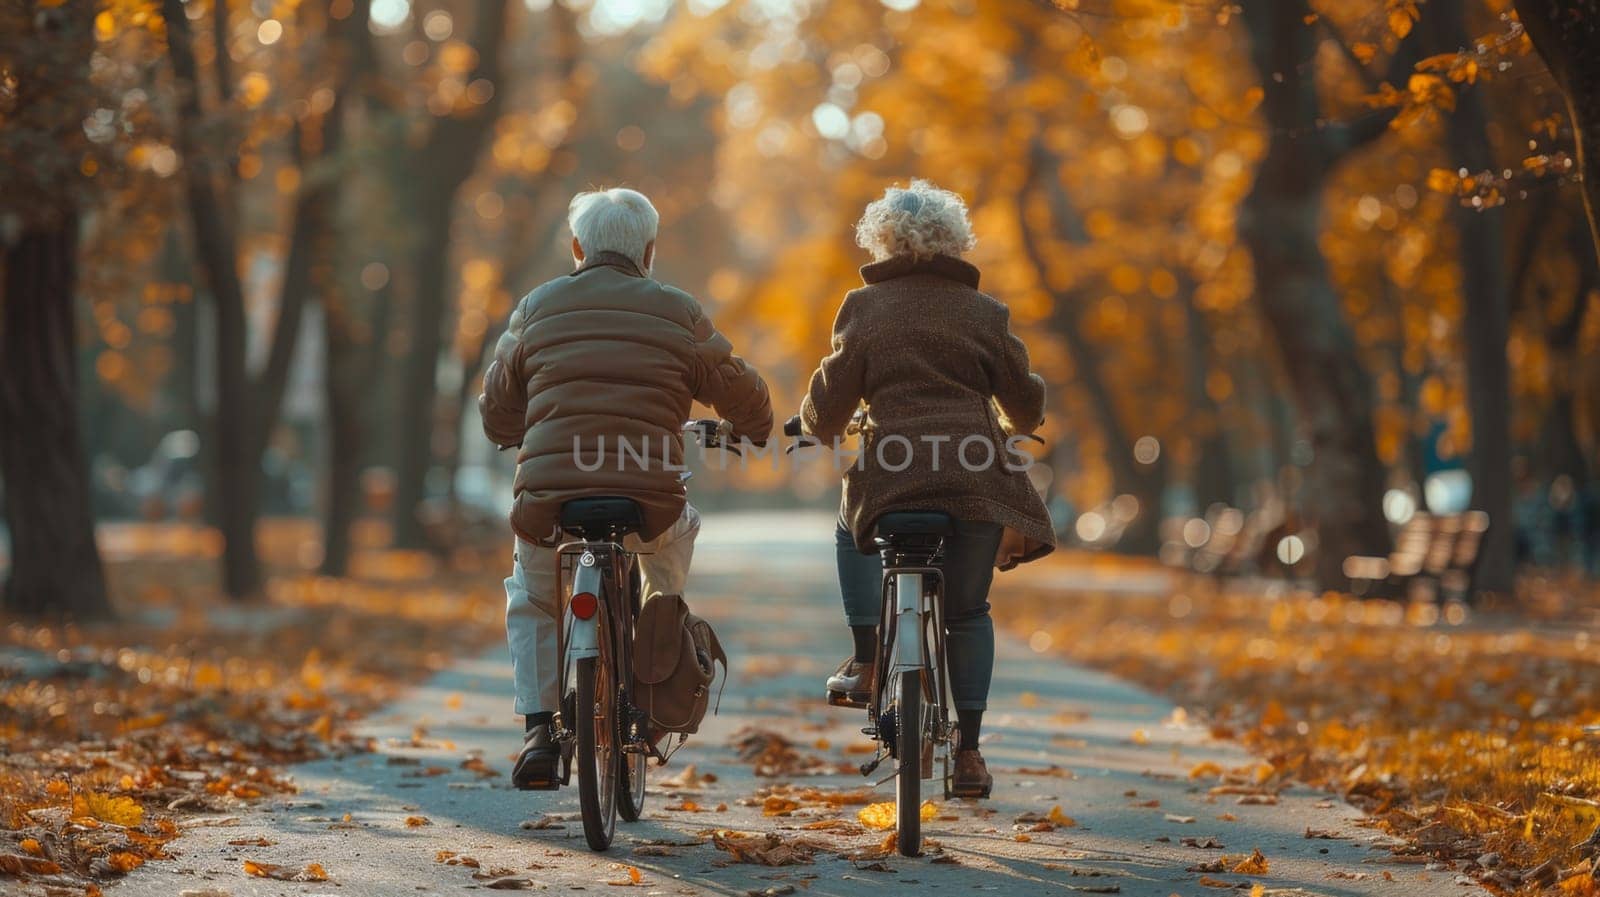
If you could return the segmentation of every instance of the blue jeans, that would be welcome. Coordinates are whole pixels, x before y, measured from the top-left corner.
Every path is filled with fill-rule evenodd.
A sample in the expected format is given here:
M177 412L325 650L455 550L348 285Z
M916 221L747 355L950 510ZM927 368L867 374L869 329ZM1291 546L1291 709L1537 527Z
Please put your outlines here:
M945 538L942 568L944 584L944 620L953 705L956 710L985 710L992 679L995 652L994 633L988 598L1003 527L990 522L955 520L953 534ZM878 555L859 553L850 532L841 520L836 527L837 568L847 621L853 627L879 625L881 616L882 562Z

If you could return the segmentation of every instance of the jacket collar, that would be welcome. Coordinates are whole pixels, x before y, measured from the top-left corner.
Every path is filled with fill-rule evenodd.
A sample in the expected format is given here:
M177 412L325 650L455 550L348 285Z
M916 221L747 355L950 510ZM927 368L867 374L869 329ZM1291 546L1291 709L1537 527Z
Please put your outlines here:
M930 275L962 283L974 289L978 286L980 273L977 267L961 259L946 255L936 255L919 259L913 256L903 255L864 265L860 270L864 283L873 284L892 279L917 274Z
M614 268L627 275L642 278L646 276L635 262L623 254L611 251L602 251L588 255L580 266L572 272L572 277L598 267L609 267Z

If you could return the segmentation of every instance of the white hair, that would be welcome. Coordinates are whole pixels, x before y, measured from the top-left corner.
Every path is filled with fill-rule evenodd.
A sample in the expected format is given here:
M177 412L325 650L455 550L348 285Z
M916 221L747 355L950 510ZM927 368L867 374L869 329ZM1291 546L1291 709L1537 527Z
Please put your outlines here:
M856 226L856 242L878 261L898 256L909 256L920 259L940 254L958 256L972 248L976 243L967 214L966 204L958 194L940 188L925 180L915 179L906 188L890 187L883 197L869 204Z
M569 206L568 225L586 257L606 251L623 254L645 270L645 248L656 239L660 215L645 195L622 187L578 193Z

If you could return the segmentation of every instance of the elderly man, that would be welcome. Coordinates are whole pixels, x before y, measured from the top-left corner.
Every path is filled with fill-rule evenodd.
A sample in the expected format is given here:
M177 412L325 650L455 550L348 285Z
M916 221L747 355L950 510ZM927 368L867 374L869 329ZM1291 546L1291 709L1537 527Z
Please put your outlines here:
M579 194L568 209L575 271L541 285L518 303L486 373L479 405L486 435L499 446L520 445L510 521L517 537L514 569L507 581L507 631L514 667L515 710L526 719L525 744L511 776L519 789L555 790L559 750L549 730L558 699L558 520L562 503L584 496L619 495L634 499L643 510L643 529L628 538L628 547L640 553L645 595L682 593L699 524L680 477L683 448L680 430L695 400L709 405L732 424L733 435L764 444L773 423L768 389L760 376L737 355L689 294L650 278L660 216L647 198L638 192L617 188Z

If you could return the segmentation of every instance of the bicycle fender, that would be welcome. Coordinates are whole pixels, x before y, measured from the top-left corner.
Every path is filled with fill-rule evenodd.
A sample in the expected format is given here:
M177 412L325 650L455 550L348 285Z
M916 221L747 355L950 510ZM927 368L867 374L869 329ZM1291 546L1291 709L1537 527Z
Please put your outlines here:
M591 556L589 565L578 564L574 573L572 585L572 595L588 592L601 599L601 608L594 616L587 620L578 619L572 614L570 596L566 612L566 620L568 635L566 641L566 652L569 661L599 656L598 637L598 621L604 613L604 596L601 591L601 575Z
M923 626L922 622L923 576L917 573L902 573L895 576L896 607L895 660L892 672L921 668L923 664Z

